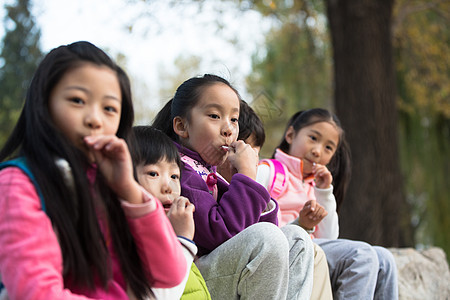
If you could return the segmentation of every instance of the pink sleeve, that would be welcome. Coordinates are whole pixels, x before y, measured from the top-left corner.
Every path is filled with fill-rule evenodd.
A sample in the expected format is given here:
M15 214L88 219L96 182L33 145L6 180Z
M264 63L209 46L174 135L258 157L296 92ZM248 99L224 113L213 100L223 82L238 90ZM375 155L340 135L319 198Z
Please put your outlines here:
M142 260L149 273L152 287L159 288L169 288L178 285L184 278L188 266L182 251L182 248L164 211L161 204L152 196L146 192L143 192L144 197L150 197L145 203L152 202L156 204L156 209L147 214L137 217L133 217L127 212L128 208L124 207L126 213L128 217L128 222L137 245Z
M41 208L40 200L33 185L25 174L17 168L10 167L0 171L0 273L10 299L88 299L81 296L74 295L68 290L64 288L62 273L62 256L59 244L51 223L45 212Z

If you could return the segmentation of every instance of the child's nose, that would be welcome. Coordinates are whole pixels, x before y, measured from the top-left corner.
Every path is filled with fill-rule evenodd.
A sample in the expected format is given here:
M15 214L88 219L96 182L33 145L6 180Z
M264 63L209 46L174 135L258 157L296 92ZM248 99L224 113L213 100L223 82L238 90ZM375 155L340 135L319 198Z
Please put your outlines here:
M320 148L318 147L314 147L312 150L312 152L315 157L319 157L320 155Z
M100 126L101 128L101 118L99 112L95 109L91 109L87 114L85 118L85 122L88 127L92 129L98 129Z
M225 122L225 123L222 128L222 135L225 135L223 136L228 137L232 135L233 133L232 124L231 126L230 122Z
M169 183L171 181L169 180L164 180L161 187L161 190L163 194L170 194L172 193L172 189Z

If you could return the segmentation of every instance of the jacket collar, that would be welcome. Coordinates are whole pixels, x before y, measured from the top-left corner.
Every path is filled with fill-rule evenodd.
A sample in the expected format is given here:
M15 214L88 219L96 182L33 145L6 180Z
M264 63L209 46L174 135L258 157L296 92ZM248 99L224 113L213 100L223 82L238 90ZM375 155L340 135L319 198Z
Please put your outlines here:
M296 177L305 182L310 182L314 180L314 176L313 175L306 177L308 178L303 178L303 164L302 160L296 157L290 155L277 148L276 152L274 157L286 166L290 173L291 173Z
M174 142L175 145L180 153L186 155L195 160L199 162L209 170L212 172L216 173L217 167L218 166L213 166L205 162L198 153L185 147L186 146L181 145L176 142Z

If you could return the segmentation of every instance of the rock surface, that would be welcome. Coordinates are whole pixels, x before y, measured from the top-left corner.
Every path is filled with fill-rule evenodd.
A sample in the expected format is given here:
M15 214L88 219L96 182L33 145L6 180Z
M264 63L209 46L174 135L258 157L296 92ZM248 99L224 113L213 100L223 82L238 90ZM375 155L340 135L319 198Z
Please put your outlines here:
M395 258L399 275L399 300L450 300L450 272L445 253L441 248L432 247L428 249L419 251L411 248L389 248Z

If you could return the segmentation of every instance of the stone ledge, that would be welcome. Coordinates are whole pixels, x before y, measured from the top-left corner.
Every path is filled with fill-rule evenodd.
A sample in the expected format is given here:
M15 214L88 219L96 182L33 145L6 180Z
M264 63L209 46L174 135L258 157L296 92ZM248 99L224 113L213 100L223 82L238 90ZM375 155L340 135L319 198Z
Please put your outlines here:
M418 251L412 248L388 248L394 256L397 265L399 276L399 300L446 300L450 299L450 272L445 253L441 248L436 247L432 247L427 249Z

